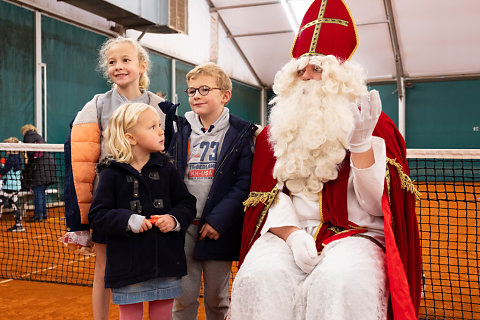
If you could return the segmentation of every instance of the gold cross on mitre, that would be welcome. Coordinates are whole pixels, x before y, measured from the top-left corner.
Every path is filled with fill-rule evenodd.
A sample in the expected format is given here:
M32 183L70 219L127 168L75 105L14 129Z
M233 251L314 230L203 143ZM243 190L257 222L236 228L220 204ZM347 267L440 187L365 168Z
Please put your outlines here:
M298 59L303 56L324 55L332 55L342 61L349 60L358 45L358 38L355 24L349 10L346 6L344 0L314 0L308 9L304 16L298 33L292 47L291 54L292 58ZM326 13L328 17L325 17Z
M304 25L300 30L300 33L308 27L315 26L314 32L312 38L310 45L309 52L313 54L319 54L315 52L318 43L318 39L322 24L327 23L338 24L347 27L349 22L345 20L332 18L326 18L324 17L327 4L328 0L322 0L321 3L320 8L317 19Z

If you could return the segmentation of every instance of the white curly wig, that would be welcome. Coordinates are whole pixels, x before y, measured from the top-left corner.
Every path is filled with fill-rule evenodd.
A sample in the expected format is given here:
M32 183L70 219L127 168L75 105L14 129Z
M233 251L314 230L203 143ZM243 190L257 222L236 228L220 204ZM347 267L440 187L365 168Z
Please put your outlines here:
M277 159L274 169L273 175L278 181L278 187L282 189L284 185L293 193L304 193L313 200L318 198L318 194L322 189L325 182L336 179L338 174L338 166L345 158L350 133L353 127L353 116L351 112L351 105L363 94L367 92L361 68L349 62L340 63L334 56L313 56L293 59L276 74L273 89L277 96L271 101L274 105L270 115L270 140L274 148L274 154ZM322 80L302 81L298 79L298 71L305 68L308 64L317 65L322 68Z

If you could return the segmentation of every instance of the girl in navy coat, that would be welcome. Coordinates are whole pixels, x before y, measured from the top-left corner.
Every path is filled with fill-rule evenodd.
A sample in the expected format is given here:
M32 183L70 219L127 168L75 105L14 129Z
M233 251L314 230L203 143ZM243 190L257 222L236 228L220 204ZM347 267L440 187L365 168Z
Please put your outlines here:
M89 213L89 219L94 233L102 233L106 236L107 258L105 277L105 286L112 289L112 302L119 305L120 319L134 319L143 318L143 301L149 301L150 319L171 319L173 299L181 295L181 277L186 275L186 262L184 250L185 231L195 216L195 198L188 191L168 157L161 152L164 148L164 135L158 114L154 108L142 103L133 103L124 105L115 111L109 122L105 142L108 158L97 167L101 170L99 183Z

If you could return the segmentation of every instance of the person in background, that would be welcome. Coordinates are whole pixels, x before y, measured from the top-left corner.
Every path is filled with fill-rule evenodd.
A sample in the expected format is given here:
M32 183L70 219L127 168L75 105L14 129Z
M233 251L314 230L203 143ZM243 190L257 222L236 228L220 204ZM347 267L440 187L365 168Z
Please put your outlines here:
M421 264L419 235L415 212L415 197L418 193L408 175L405 141L389 117L381 111L381 101L377 90L367 91L361 67L348 61L357 46L355 24L342 0L319 1L315 0L307 11L292 50L292 59L276 74L273 89L275 94L268 127L258 135L253 163L251 193L247 201L239 269L232 287L230 320L251 319L301 320L326 319L418 319L421 284Z
M175 299L173 310L173 319L196 319L199 305L198 299L203 275L204 291L204 300L207 320L224 319L229 305L229 283L232 261L238 259L240 245L243 215L242 201L247 198L250 183L251 165L253 154L253 137L257 127L231 114L225 106L231 98L232 83L224 71L214 63L208 63L194 68L186 76L188 87L186 91L192 111L185 114L185 118L174 116L176 106L171 105L164 109L166 116L166 137L172 136L167 132L173 132L171 119L175 119L178 131L169 142L169 154L173 157L179 173L186 184L189 191L197 198L196 217L187 230L185 249L187 260L188 275L182 279L182 296Z
M113 84L113 88L105 93L95 95L92 100L87 103L77 115L72 124L70 139L65 145L65 209L67 232L63 237L63 241L88 249L86 253L91 251L90 244L93 240L95 251L95 267L92 294L92 301L94 320L108 319L110 299L110 291L105 288L104 279L106 258L105 235L94 230L91 236L88 215L92 198L96 188L96 181L95 166L106 154L102 146L104 135L109 120L113 112L123 104L129 102L139 102L151 105L156 109L162 124L165 116L157 105L165 100L147 90L150 83L148 73L151 66L148 52L134 39L119 36L105 41L99 51L98 58L98 66L107 80Z
M2 183L2 187L0 190L0 205L3 210L4 203L9 202L13 210L15 221L14 225L6 230L9 232L23 232L25 229L22 223L22 215L17 205L18 197L18 193L21 189L21 180L22 164L20 154L18 151L6 151L6 155L7 155L4 166L0 167L0 172ZM7 143L19 143L19 140L15 137L9 137L2 142Z
M27 185L28 187L33 189L34 197L34 214L32 218L25 221L29 222L41 222L48 217L47 207L46 187L57 183L55 160L49 152L35 151L29 151L25 162L24 177L23 185ZM24 143L29 143L42 144L46 143L33 124L27 124L21 127L21 131Z
M143 319L143 301L149 301L149 319L172 320L173 298L181 295L181 277L186 275L187 268L184 249L185 231L195 216L195 198L190 194L167 155L161 153L164 149L164 133L157 110L153 107L143 103L127 103L116 110L111 117L105 134L105 149L108 157L98 165L100 173L98 186L94 196L88 217L92 228L105 235L107 250L105 277L105 285L112 289L112 302L119 305L120 319Z

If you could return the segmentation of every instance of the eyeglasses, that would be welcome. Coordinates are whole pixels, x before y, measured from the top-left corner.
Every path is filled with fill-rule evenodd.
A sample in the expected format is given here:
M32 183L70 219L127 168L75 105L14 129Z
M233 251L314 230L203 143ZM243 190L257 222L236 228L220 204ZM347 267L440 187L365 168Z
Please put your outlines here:
M213 88L210 88L210 87L206 85L203 85L197 88L191 87L190 87L185 90L186 94L190 97L191 97L195 96L197 89L201 96L206 96L210 91L215 89L222 90L222 89L217 87Z

